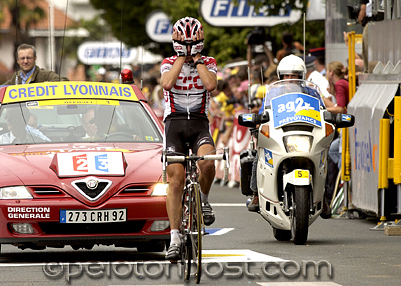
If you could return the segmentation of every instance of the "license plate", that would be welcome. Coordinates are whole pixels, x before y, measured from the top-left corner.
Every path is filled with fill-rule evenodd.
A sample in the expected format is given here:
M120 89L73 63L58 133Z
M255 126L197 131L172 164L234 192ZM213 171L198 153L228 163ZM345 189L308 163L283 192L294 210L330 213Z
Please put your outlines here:
M126 209L108 209L106 210L60 210L60 223L100 223L121 222L126 222Z

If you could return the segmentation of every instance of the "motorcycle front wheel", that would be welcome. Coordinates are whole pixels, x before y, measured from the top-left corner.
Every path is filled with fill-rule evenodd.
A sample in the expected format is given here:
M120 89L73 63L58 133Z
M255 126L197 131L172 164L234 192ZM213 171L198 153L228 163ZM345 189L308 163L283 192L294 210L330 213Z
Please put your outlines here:
M291 219L291 232L294 244L297 245L304 245L307 241L309 221L309 196L308 187L304 186L294 186L294 190L291 195L291 201L292 209L290 213Z

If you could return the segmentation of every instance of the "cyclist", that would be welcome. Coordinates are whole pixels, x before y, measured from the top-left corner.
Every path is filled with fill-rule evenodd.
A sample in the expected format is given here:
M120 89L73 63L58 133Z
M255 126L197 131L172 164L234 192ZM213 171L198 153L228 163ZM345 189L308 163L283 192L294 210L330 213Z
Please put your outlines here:
M161 66L161 84L163 88L165 101L164 121L165 127L164 148L168 155L180 155L185 154L185 146L188 141L193 153L202 156L214 152L215 148L213 140L209 130L209 124L207 116L209 105L210 94L217 86L217 64L214 58L201 55L204 45L204 36L202 24L196 18L186 17L179 20L174 24L172 38L173 46L177 55L164 59ZM170 245L165 258L172 261L181 259L181 240L179 236L179 228L181 221L181 201L185 175L184 163L169 163L167 170L169 181L169 188L166 205L170 223L171 233ZM205 225L211 225L215 219L214 213L208 201L208 196L215 174L214 161L199 161L202 209Z

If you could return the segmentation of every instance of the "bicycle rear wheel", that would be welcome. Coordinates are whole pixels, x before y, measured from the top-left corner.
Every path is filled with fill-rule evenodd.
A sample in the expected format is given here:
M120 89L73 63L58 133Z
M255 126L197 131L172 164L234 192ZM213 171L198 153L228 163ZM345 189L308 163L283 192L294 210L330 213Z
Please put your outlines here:
M193 226L191 234L192 252L192 256L193 260L196 265L196 283L200 283L202 267L202 243L203 225L204 225L201 205L200 192L200 188L198 184L194 184L193 189L194 199Z

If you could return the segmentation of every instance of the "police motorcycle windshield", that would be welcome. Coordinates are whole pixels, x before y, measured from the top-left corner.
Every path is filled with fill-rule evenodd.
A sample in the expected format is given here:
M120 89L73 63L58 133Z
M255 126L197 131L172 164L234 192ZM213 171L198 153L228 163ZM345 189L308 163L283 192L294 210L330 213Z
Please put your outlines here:
M292 123L301 122L321 127L321 119L320 110L325 108L323 101L322 101L319 88L314 84L306 80L292 79L281 80L271 84L267 87L264 102L264 112L271 108L274 121L274 127L277 128Z

